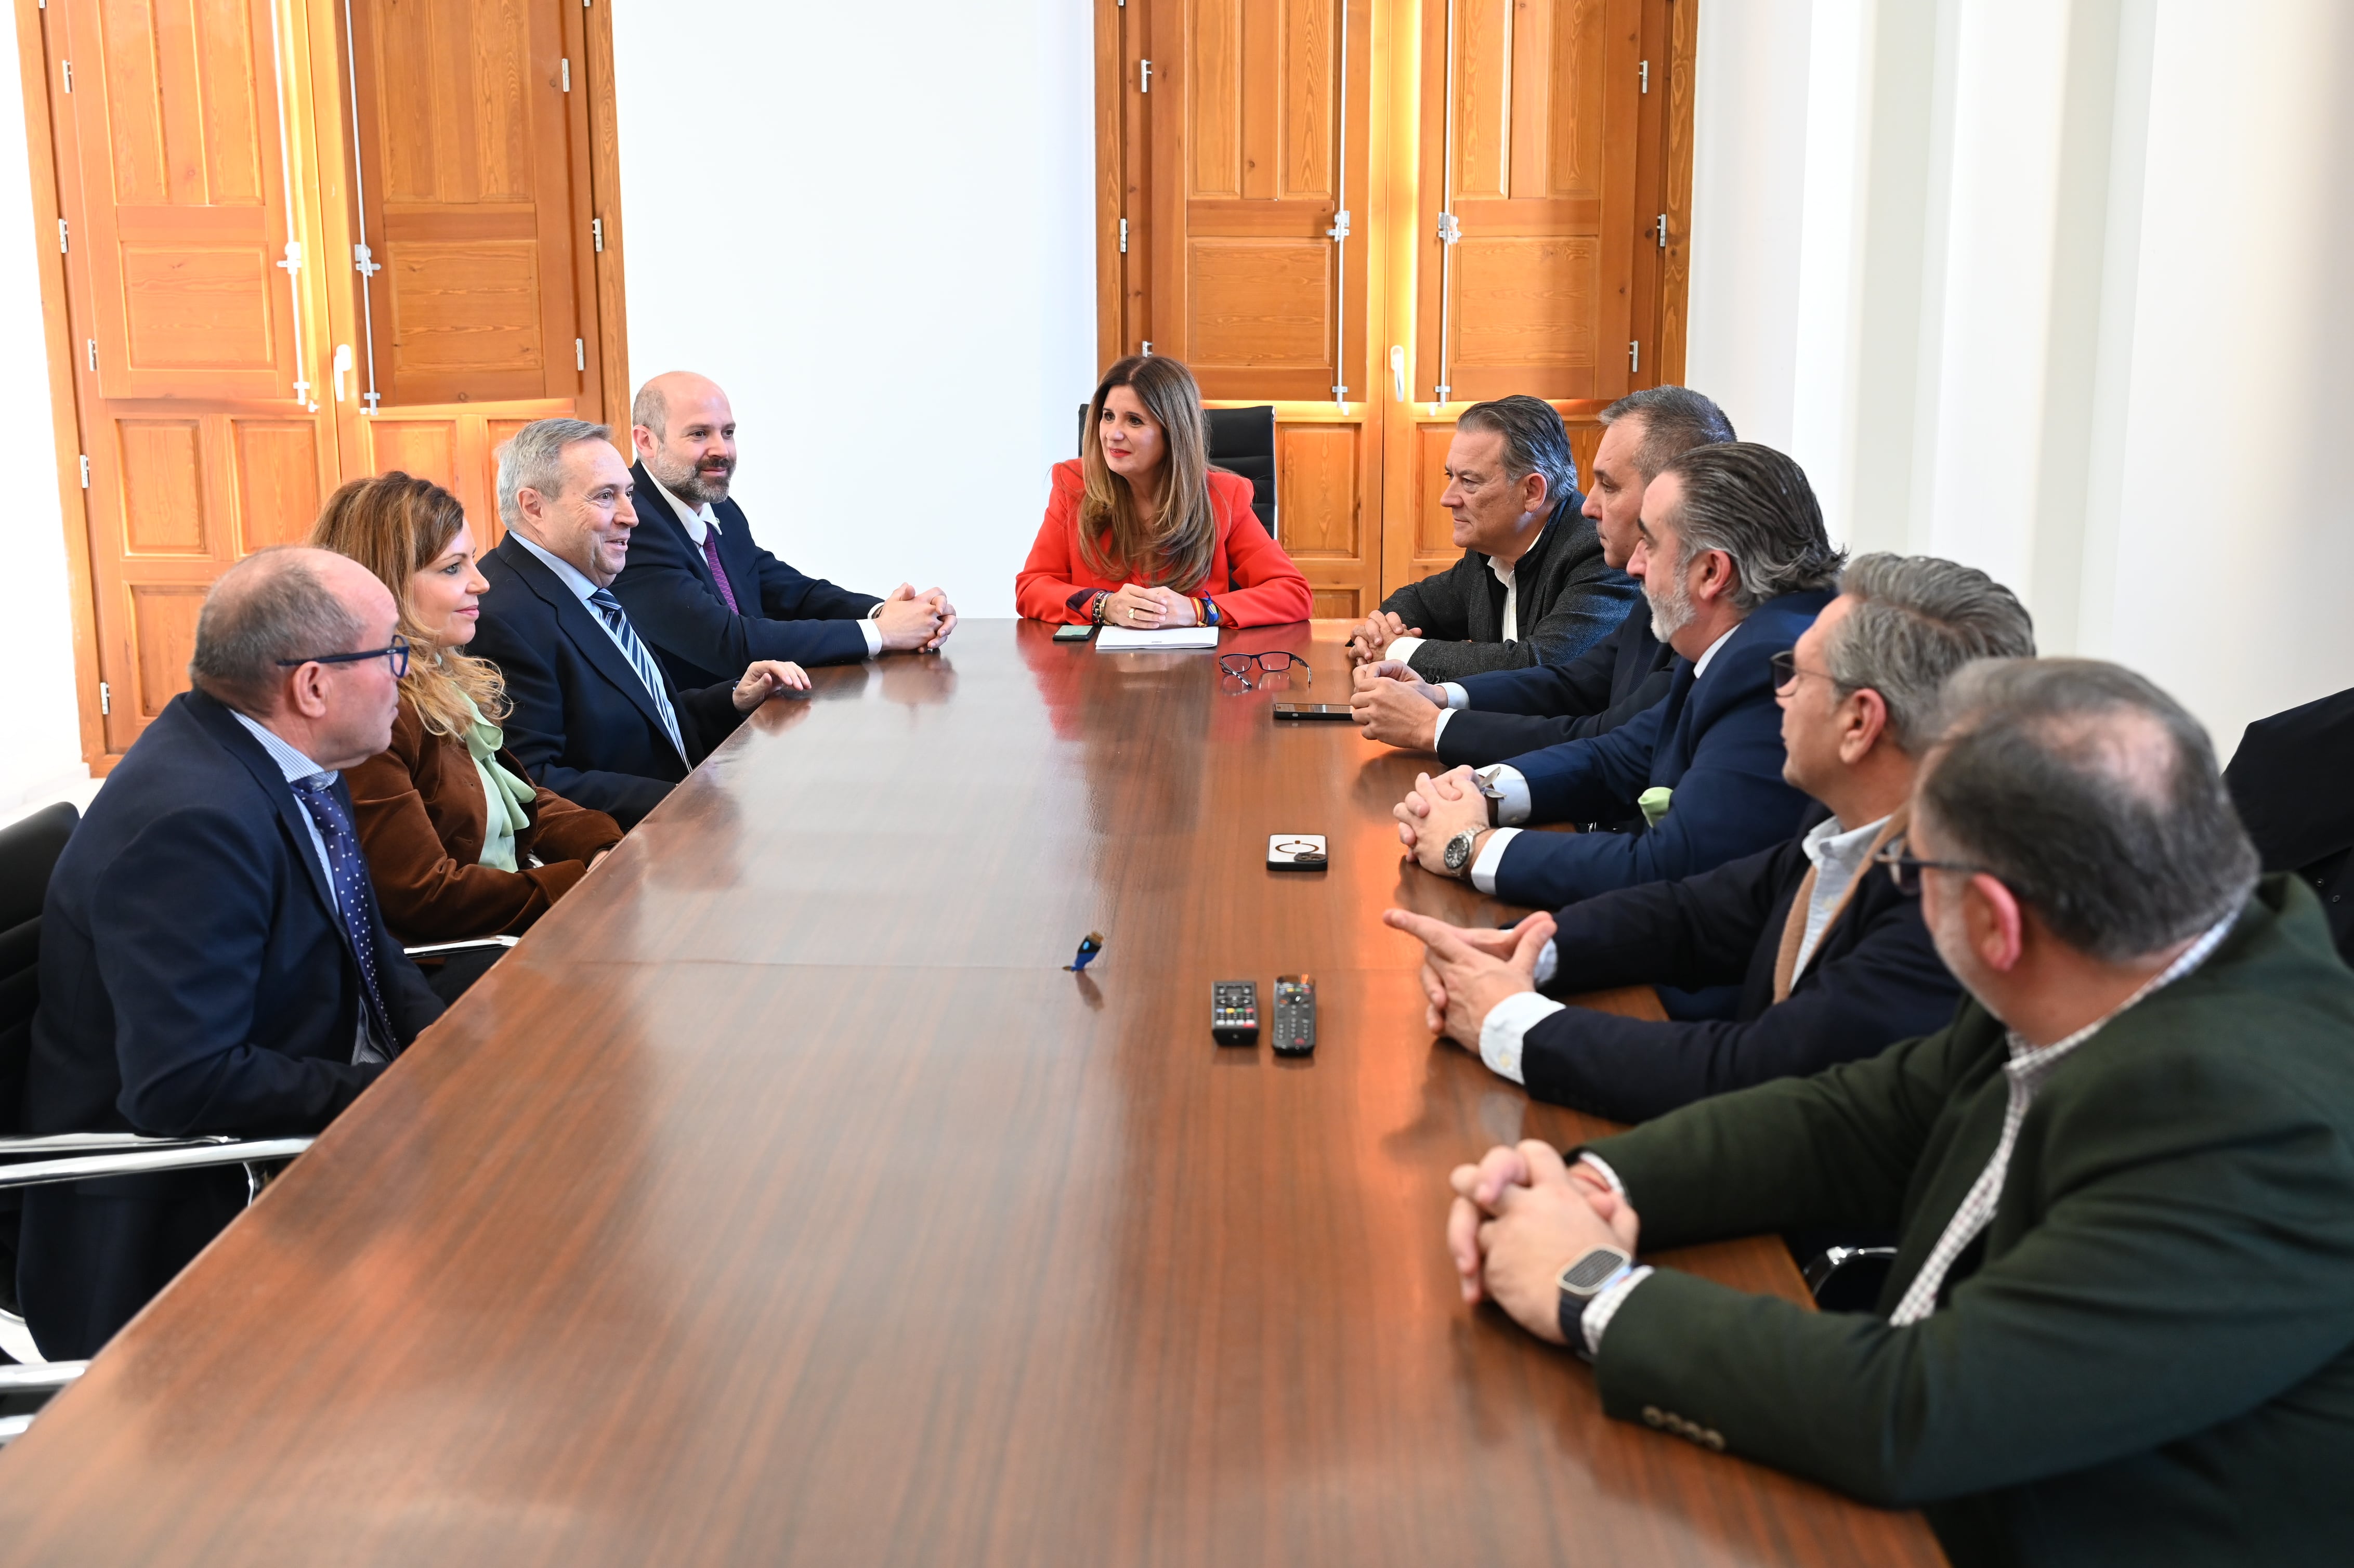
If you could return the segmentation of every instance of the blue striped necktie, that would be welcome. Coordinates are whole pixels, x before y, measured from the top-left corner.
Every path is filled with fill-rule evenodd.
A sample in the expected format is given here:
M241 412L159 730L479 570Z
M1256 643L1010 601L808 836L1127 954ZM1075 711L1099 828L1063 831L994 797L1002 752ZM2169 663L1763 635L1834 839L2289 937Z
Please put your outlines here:
M684 761L689 761L663 674L652 653L635 633L619 600L607 589L598 588L588 599L622 648L648 692L652 695L668 736Z

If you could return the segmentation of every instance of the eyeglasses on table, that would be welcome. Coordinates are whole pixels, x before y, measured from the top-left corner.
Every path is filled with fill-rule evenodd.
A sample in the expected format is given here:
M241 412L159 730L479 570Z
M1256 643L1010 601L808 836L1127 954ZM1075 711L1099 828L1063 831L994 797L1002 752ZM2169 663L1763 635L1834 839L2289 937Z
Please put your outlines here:
M1312 670L1306 660L1287 652L1223 654L1217 662L1224 675L1239 680L1246 689L1256 689L1257 683L1252 679L1251 671L1255 667L1264 675L1290 675L1297 672L1307 683L1312 684Z

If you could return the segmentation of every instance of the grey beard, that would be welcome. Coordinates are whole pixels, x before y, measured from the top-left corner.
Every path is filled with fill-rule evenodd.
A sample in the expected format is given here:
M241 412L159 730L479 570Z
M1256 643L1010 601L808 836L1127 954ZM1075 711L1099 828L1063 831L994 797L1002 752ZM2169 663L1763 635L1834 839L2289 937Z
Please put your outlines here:
M1674 636L1691 623L1694 616L1694 609L1679 574L1670 579L1670 586L1664 596L1654 596L1646 579L1645 595L1651 612L1651 630L1656 641L1663 644L1669 643Z

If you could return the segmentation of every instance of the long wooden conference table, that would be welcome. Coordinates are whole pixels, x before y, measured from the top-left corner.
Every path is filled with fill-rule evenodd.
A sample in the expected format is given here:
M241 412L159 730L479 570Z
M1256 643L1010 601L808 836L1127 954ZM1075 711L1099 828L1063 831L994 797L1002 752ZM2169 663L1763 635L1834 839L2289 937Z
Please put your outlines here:
M1385 906L1492 922L1501 906L1402 863L1388 812L1422 764L1337 726L1271 723L1274 700L1346 700L1339 622L1227 633L1225 652L1284 649L1313 658L1313 683L1243 692L1204 653L1107 654L1025 623L966 622L942 654L816 673L813 694L764 707L270 1188L0 1459L0 1561L62 1564L938 1564L1938 1563L1922 1522L1601 1414L1587 1369L1458 1297L1441 1238L1449 1167L1522 1135L1574 1143L1602 1125L1540 1105L1424 1028L1416 944L1378 923ZM1320 1044L1306 1061L1212 1043L1211 982L1305 970L1319 988ZM1802 1296L1786 1251L1770 1238L1660 1258L1742 1287ZM1328 834L1328 873L1268 873L1268 833ZM1106 949L1083 975L1063 969L1090 929Z

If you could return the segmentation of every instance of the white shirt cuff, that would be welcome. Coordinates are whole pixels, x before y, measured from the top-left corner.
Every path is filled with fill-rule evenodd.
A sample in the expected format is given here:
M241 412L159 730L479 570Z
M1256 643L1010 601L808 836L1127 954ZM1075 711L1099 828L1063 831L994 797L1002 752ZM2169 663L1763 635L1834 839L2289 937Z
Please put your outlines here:
M1448 682L1440 683L1439 689L1445 695L1447 708L1451 711L1468 710L1471 705L1467 689L1459 683Z
M1404 636L1392 640L1385 647L1381 657L1410 662L1414 652L1422 646L1426 639L1415 636Z
M1525 1083L1521 1067L1525 1032L1543 1018L1563 1010L1564 1004L1532 991L1513 993L1493 1007L1481 1025L1480 1057L1492 1071L1516 1084Z
M868 656L875 656L883 652L883 636L877 621L871 615L858 621L865 641Z
M1539 989L1550 984L1558 970L1559 956L1555 940L1548 939L1541 951L1532 978Z
M1638 1265L1623 1277L1605 1289L1585 1307L1579 1320L1588 1359L1598 1357L1603 1336L1610 1321L1634 1289L1655 1272L1651 1266Z
M1505 848L1521 830L1508 827L1499 829L1489 834L1479 855L1471 868L1470 880L1479 891L1491 895L1495 895L1495 880Z
M1444 734L1445 727L1451 716L1451 710L1443 710L1437 714L1434 723L1432 747L1435 750Z
M1498 764L1479 770L1479 774L1501 793L1497 804L1497 821L1501 824L1525 823L1532 813L1532 795L1526 779L1517 769L1506 765Z

